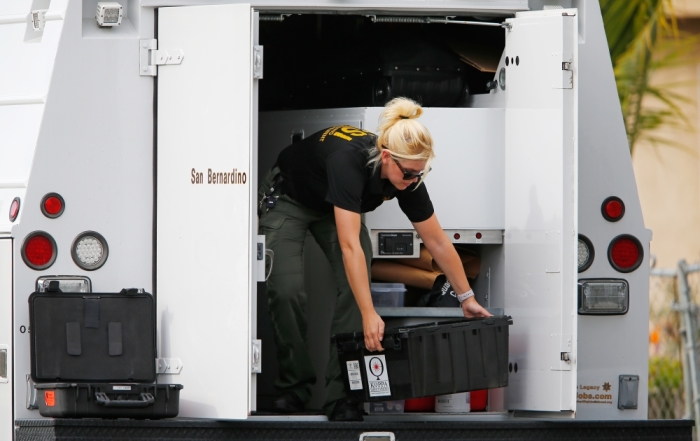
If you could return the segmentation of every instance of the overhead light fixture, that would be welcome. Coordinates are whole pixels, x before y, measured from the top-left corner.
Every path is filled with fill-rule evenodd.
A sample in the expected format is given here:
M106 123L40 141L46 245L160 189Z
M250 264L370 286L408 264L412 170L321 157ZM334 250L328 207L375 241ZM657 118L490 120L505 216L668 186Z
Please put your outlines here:
M123 9L122 5L116 2L98 2L95 17L99 26L106 27L119 26L121 23L123 15Z
M40 32L44 30L45 24L45 18L46 10L32 10L31 13L32 29L36 32Z

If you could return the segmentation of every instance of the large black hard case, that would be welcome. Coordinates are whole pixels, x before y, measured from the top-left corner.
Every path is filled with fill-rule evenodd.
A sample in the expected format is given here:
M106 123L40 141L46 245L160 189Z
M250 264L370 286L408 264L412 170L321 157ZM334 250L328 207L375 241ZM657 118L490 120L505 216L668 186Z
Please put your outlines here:
M78 293L46 292L32 294L29 299L31 339L31 377L36 383L40 414L46 417L161 418L176 417L179 410L179 392L183 386L174 384L154 384L156 377L156 326L154 302L152 295L124 289L121 293Z
M49 417L76 418L88 417L95 418L122 418L155 419L176 417L179 411L179 393L183 386L175 384L115 384L93 383L43 383L37 385L39 411L42 416Z
M508 385L508 357L509 325L513 324L510 316L497 316L481 319L465 319L412 326L385 330L382 352L370 352L365 348L363 332L340 334L333 337L337 348L346 391L349 397L362 401L387 401L457 393L474 390L504 387Z
M120 293L75 293L49 292L33 293L29 298L31 341L31 377L35 383L49 382L104 383L114 382L153 383L156 378L155 362L156 352L155 311L153 297L147 293L134 293L123 291Z

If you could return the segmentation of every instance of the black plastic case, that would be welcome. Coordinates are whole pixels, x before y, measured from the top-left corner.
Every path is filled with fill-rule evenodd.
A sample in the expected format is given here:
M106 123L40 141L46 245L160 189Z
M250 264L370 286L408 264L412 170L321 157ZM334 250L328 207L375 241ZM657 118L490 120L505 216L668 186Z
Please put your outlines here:
M173 384L169 385L161 384L126 384L44 383L35 385L37 392L37 398L40 414L45 417L79 418L84 417L154 419L176 417L179 411L179 393L183 386Z
M32 294L29 298L31 339L31 377L35 383L48 382L118 382L153 383L156 378L155 366L156 352L155 314L153 298L149 293L114 294L45 292Z
M371 352L365 349L363 333L340 334L333 337L337 348L346 391L349 397L362 401L387 401L457 393L474 390L504 387L508 385L508 350L509 330L512 320L508 315L481 319L465 319L385 330L383 342L384 352Z
M179 408L179 393L181 385L154 384L156 377L156 327L154 301L150 294L124 290L120 293L74 293L52 292L33 293L29 298L31 355L31 376L36 386L41 416L56 417L166 418L176 416Z

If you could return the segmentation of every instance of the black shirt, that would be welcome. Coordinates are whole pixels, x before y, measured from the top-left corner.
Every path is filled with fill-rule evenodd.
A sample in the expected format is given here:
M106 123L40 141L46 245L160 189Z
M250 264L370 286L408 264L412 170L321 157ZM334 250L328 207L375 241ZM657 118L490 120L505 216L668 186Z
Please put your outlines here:
M373 165L368 166L369 151L376 143L376 135L351 126L335 126L316 133L285 148L278 157L278 164L288 192L290 196L308 208L324 213L333 212L333 206L358 213L373 211L386 200L396 197L402 210L411 222L421 222L427 220L434 212L425 184L418 186L415 182L405 190L398 190L386 179L381 179L379 166L375 171Z

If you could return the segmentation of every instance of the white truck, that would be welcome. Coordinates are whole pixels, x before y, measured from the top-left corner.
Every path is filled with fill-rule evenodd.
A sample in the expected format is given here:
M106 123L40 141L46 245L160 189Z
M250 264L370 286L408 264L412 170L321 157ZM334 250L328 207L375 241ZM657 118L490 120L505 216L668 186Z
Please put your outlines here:
M448 438L453 430L491 439L503 430L560 437L596 430L598 437L663 433L670 439L689 437L692 422L647 422L649 231L644 225L599 6L595 0L314 0L120 0L20 0L0 3L0 439L69 439L87 436L221 439L236 433L272 440L281 431L301 440L318 430L336 439ZM361 53L346 49L369 44L359 37L372 34L378 42L400 31L434 37L449 28L455 44L479 49L483 57L495 59L495 73L486 74L464 62L464 94L454 106L426 106L422 119L435 138L437 157L427 184L442 225L455 243L477 251L483 267L473 286L480 303L514 317L510 332L508 387L489 391L489 411L459 415L413 414L368 417L364 423L333 424L320 415L279 416L257 413L258 397L275 371L260 364L261 302L264 295L264 237L257 235L257 184L282 147L321 128L343 123L374 131L383 98L399 88L396 77L378 67L365 70ZM134 286L153 294L157 302L158 383L182 383L179 419L158 421L53 420L40 417L30 373L30 335L27 299L56 280L63 290L107 293ZM309 242L306 277L317 318L308 335L322 373L329 336L320 331L328 305L322 293L334 288L320 254ZM379 248L383 233L407 233L408 257L416 256L421 242L393 202L366 216L377 260L386 257ZM289 91L289 75L343 81L363 75L376 76L375 102L347 106L360 92L349 82L336 102L319 79ZM321 109L301 104L304 98L325 96ZM341 42L346 52L335 58L323 51ZM420 315L410 308L385 313L386 317ZM325 64L301 62L315 57L333 59ZM321 401L322 385L315 391L314 404ZM298 55L279 50L293 44Z

